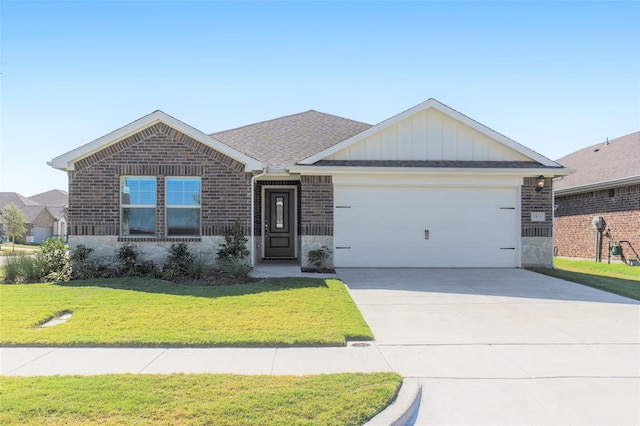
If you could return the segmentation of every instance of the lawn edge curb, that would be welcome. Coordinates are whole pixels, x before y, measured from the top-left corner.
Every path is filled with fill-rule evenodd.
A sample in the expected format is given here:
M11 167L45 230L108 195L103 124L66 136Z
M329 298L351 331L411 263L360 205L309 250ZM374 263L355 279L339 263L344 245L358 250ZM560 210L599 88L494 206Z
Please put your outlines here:
M420 380L416 378L404 378L401 387L395 400L381 412L363 426L391 426L407 425L419 406L422 393L422 385Z

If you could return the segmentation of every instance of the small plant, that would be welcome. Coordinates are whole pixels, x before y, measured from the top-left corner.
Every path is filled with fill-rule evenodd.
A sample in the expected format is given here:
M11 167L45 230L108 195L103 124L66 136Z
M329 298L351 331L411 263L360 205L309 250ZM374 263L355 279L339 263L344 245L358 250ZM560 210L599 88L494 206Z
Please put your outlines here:
M88 261L91 254L94 250L93 248L89 248L82 244L79 244L71 251L69 256L71 261L76 263L80 267L84 265Z
M332 251L328 247L323 245L321 248L309 251L307 256L310 263L315 266L316 270L321 270L323 267L326 260L330 258Z
M202 279L207 276L208 270L205 259L200 256L196 256L198 257L194 257L188 268L187 274L190 278L195 279Z
M135 246L126 244L116 250L116 257L120 264L118 269L115 273L116 276L134 277L139 276L149 276L154 277L160 275L160 272L155 264L151 261L143 260Z
M163 272L174 271L173 275L187 275L194 261L194 257L192 253L190 253L186 244L184 243L179 243L177 244L172 244L170 248L168 257L163 267Z
M230 276L237 279L245 279L249 277L249 275L253 268L246 259L225 259L219 261L218 265L221 273L226 276Z
M242 233L241 224L240 220L236 220L230 229L222 233L225 241L217 253L217 259L222 261L238 259L239 260L249 257L250 253L247 247L248 238Z
M125 244L116 250L116 257L120 263L122 273L128 275L135 272L136 263L137 263L139 255L135 247L129 244Z

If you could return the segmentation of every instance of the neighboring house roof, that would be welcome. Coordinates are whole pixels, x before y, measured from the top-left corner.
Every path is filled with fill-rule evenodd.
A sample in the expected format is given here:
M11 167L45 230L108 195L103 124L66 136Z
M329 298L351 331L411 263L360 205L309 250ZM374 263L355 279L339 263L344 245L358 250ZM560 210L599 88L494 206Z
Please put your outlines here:
M49 191L34 195L28 198L38 204L49 206L67 206L69 198L68 192L63 190L58 189L54 189Z
M159 123L163 123L191 138L204 144L244 164L246 170L252 170L261 169L261 164L253 158L237 150L186 124L163 112L158 110L104 136L55 158L48 163L52 167L62 170L73 170L76 162L147 128Z
M20 206L20 210L24 213L26 220L27 218L27 223L34 223L38 217L42 212L46 210L46 206L40 205L28 205L26 206Z
M47 209L55 220L57 221L63 218L65 218L67 212L66 211L66 207L64 206L46 206Z
M48 206L37 202L33 198L38 196L27 198L15 192L0 192L0 210L3 210L7 204L13 203L22 211L28 223L34 223L40 214L46 210L56 221L66 216L64 204ZM62 196L65 196L68 204L68 195L66 191L58 190L53 190L37 195L44 195L43 199L48 199L52 201L59 201L63 200ZM59 199L55 200L58 196Z
M212 137L268 165L279 166L291 165L339 143L372 127L371 125L333 115L311 110L302 113L296 114L211 134Z
M15 192L0 192L0 206L3 210L7 204L13 203L20 207L28 205L36 205L40 204L35 201L21 195Z
M582 192L608 188L630 184L640 183L640 131L631 134L581 149L557 160L557 162L568 168L575 169L575 173L556 180L553 184L557 195Z

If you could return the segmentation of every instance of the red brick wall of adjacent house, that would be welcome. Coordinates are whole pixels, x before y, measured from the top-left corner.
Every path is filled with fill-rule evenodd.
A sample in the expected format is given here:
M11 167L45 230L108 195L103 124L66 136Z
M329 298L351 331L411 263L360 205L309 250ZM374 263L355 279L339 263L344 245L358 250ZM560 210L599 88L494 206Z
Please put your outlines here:
M531 177L525 177L523 180L523 185L521 189L521 219L522 237L553 237L553 200L552 179L546 178L544 186L540 192L536 192L537 182L537 178ZM533 222L531 219L531 212L541 212L545 213L545 222Z
M245 173L243 164L185 135L160 122L77 162L73 171L69 172L69 235L120 235L119 223L120 211L119 188L121 175L156 176L157 183L156 239L164 239L164 176L190 176L201 177L202 203L202 236L219 235L237 219L241 220L245 233L249 234L250 222L250 173Z
M301 176L301 235L306 236L333 236L333 185L331 176Z
M595 259L597 253L602 259L606 259L608 255L608 237L614 241L628 240L640 255L640 185L631 185L622 187L562 196L556 196L555 203L558 207L555 213L555 249L558 256ZM601 216L606 220L608 234L604 236L602 246L596 247L596 231L592 224L593 216ZM635 258L628 244L623 244L623 250L629 259Z

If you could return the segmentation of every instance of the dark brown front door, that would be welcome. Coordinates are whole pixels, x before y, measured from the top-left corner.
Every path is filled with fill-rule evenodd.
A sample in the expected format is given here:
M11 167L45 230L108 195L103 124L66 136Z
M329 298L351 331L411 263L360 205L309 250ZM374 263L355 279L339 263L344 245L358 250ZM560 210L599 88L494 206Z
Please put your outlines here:
M295 210L294 189L265 189L265 227L264 231L265 241L265 257L270 258L293 258L295 255Z

